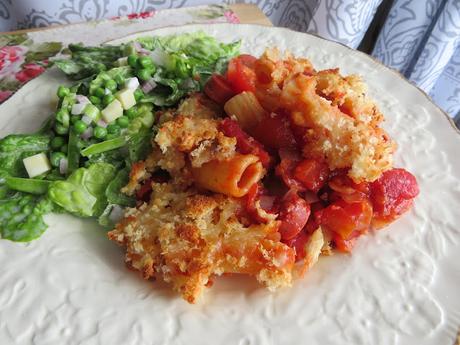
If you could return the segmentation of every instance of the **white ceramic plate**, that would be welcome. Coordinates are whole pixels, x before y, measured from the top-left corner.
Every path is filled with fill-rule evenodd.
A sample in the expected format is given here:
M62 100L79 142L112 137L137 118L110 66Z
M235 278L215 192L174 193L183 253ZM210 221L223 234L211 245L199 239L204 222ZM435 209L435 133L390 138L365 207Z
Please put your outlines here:
M386 116L386 128L399 145L395 165L407 168L417 176L422 191L412 211L387 228L360 240L351 256L339 255L323 258L303 280L297 282L293 288L271 293L258 286L253 280L241 277L221 277L199 305L189 305L160 283L146 282L124 267L122 250L106 239L104 231L93 222L63 215L46 217L50 229L39 239L27 245L0 240L0 344L118 344L122 345L161 344L310 344L417 344L453 344L460 324L460 253L457 248L460 241L460 136L446 117L425 95L394 72L361 53L316 37L283 29L248 25L196 25L145 32L116 41L127 41L137 36L203 30L223 41L243 39L243 51L258 55L267 47L275 46L309 58L318 69L340 67L343 73L358 73L364 76L374 97ZM43 118L52 111L51 103L56 87L64 79L57 72L50 71L29 83L0 107L0 134L35 130Z

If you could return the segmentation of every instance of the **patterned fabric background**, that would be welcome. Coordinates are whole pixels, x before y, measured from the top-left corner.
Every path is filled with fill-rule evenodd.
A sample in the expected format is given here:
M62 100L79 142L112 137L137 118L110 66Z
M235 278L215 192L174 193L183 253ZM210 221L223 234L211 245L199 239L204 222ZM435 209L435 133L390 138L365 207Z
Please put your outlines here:
M293 0L55 0L0 0L0 31L71 23L126 15L132 13L215 3L255 3L270 19L274 25L287 27L300 31L314 33L328 39L343 43L353 48L358 48L369 29L375 16L384 12L383 7L391 5L391 9L378 35L372 55L387 65L399 71L432 97L434 101L453 117L460 113L460 49L459 45L460 33L460 0Z

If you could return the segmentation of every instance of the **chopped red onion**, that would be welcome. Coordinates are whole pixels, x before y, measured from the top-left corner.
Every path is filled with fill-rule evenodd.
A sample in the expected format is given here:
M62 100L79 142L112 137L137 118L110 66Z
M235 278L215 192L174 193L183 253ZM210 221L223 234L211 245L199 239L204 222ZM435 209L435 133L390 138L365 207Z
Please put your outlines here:
M81 135L81 138L84 140L86 140L90 139L93 135L93 129L92 127L88 127Z
M91 103L89 99L86 96L82 95L78 95L77 93L76 98L77 102L82 104L86 104Z
M80 115L84 110L87 104L85 103L76 103L78 104L74 104L71 109L71 114L74 115Z
M62 158L59 163L59 172L64 175L65 174L67 174L68 170L68 159L66 158Z
M118 205L113 205L112 209L108 218L111 222L116 223L123 218L124 214L124 212L123 208Z
M85 115L83 116L82 116L81 120L88 125L92 122L92 119L86 115Z
M155 64L160 66L164 66L166 65L169 58L169 55L165 52L162 50L157 48L149 54Z
M146 94L153 90L157 85L157 84L152 78L145 82L141 88L142 91Z
M125 85L128 89L132 89L134 90L138 88L140 84L138 78L134 77L133 77L126 80Z
M105 128L107 127L107 123L103 120L98 120L96 124L97 124L97 126Z
M150 55L151 51L147 49L141 48L138 52L140 53L138 54L145 56Z
M135 41L132 44L133 48L137 51L141 51L139 50L143 49L141 44L139 42Z

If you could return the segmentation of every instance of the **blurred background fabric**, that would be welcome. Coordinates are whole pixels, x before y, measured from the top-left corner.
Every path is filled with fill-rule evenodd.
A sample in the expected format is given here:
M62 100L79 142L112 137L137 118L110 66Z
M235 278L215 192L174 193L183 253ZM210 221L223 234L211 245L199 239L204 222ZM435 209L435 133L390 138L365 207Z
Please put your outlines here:
M460 0L219 0L41 0L0 0L0 31L5 31L86 21L127 15L131 13L209 4L222 4L249 3L256 4L270 19L275 26L287 27L298 31L309 32L366 52L390 67L394 68L432 97L434 101L452 117L460 118Z

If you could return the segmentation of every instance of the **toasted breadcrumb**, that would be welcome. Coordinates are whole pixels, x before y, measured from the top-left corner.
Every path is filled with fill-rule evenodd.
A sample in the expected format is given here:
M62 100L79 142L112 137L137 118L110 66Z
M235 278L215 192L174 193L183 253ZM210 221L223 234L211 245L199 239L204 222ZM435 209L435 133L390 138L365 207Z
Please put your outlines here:
M266 224L244 226L236 216L242 208L240 200L217 194L211 196L201 195L193 188L184 191L178 190L171 184L155 184L150 203L144 205L138 209L131 209L123 220L109 234L109 238L127 248L126 261L128 265L140 271L144 279L155 277L171 283L174 289L181 293L188 302L195 303L206 285L213 276L225 273L242 273L254 275L259 281L270 289L291 285L295 251L288 246L271 238L278 228L278 221L272 221Z

